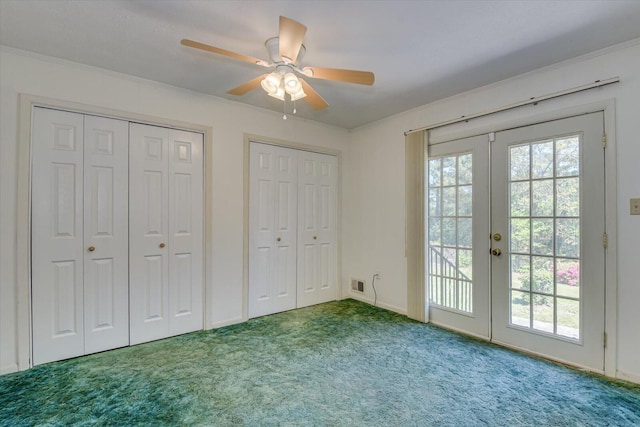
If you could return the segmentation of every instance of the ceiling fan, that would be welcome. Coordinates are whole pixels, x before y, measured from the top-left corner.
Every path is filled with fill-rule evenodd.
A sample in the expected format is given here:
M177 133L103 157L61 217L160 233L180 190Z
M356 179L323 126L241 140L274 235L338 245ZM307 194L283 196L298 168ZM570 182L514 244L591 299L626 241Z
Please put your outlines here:
M306 51L303 41L307 30L306 26L296 21L280 15L279 28L279 35L266 40L265 44L269 57L269 62L188 39L181 40L182 45L226 56L248 62L267 68L274 68L272 72L264 74L228 91L227 93L240 96L260 86L271 96L284 101L287 93L292 101L303 99L315 110L320 110L328 107L328 103L303 79L299 76L367 85L372 85L374 81L374 76L373 72L317 67L306 67L300 68L300 63Z

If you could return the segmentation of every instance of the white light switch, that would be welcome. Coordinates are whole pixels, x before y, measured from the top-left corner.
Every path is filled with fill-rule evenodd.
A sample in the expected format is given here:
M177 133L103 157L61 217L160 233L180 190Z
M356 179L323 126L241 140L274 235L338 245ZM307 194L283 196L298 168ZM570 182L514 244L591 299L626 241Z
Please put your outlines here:
M630 214L633 215L640 215L640 198L634 198L630 199Z

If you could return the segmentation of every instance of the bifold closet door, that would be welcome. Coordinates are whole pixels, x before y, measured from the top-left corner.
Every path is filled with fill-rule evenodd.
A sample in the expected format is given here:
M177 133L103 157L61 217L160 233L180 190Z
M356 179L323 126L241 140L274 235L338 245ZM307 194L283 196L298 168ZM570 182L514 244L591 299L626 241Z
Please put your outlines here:
M128 344L127 245L127 151L128 131L126 122L43 108L33 108L32 124L32 289L33 361L34 365L95 352Z
M120 120L85 115L84 124L84 311L85 354L92 353L129 345L128 232L128 122Z
M337 183L337 158L330 155L301 151L298 154L298 230L297 287L297 308L336 300L337 262L337 197L336 193Z
M296 308L297 186L297 151L271 145L251 142L250 147L250 190L249 213L250 230L249 239L249 288L248 317L252 318Z
M203 323L203 140L202 134L146 125L130 123L130 210L129 214L130 230L130 297L131 345L202 329Z

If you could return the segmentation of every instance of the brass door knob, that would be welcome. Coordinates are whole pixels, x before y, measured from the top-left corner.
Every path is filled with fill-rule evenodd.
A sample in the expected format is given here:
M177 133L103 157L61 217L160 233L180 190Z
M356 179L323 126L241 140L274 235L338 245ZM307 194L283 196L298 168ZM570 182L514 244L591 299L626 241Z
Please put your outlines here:
M493 249L491 253L495 256L500 256L501 254L501 249L497 248L495 249Z
M279 237L276 239L279 243L281 240L281 238Z
M89 246L88 249L88 251L92 252L95 251L95 247L93 246Z
M500 241L502 237L500 233L496 233L494 234L493 235L493 239L496 241Z
M317 236L313 236L313 239L316 240L317 238Z
M159 246L160 248L164 248L165 247L165 243L160 243Z

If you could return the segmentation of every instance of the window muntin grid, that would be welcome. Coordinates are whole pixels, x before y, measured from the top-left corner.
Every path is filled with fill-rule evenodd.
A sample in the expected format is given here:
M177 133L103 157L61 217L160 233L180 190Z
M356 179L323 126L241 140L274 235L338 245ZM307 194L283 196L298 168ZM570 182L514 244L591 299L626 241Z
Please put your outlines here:
M427 199L429 219L428 230L429 294L430 304L466 313L473 313L473 273L472 269L473 253L472 203L473 195L473 156L471 151L454 155L430 158L428 162L428 178Z

